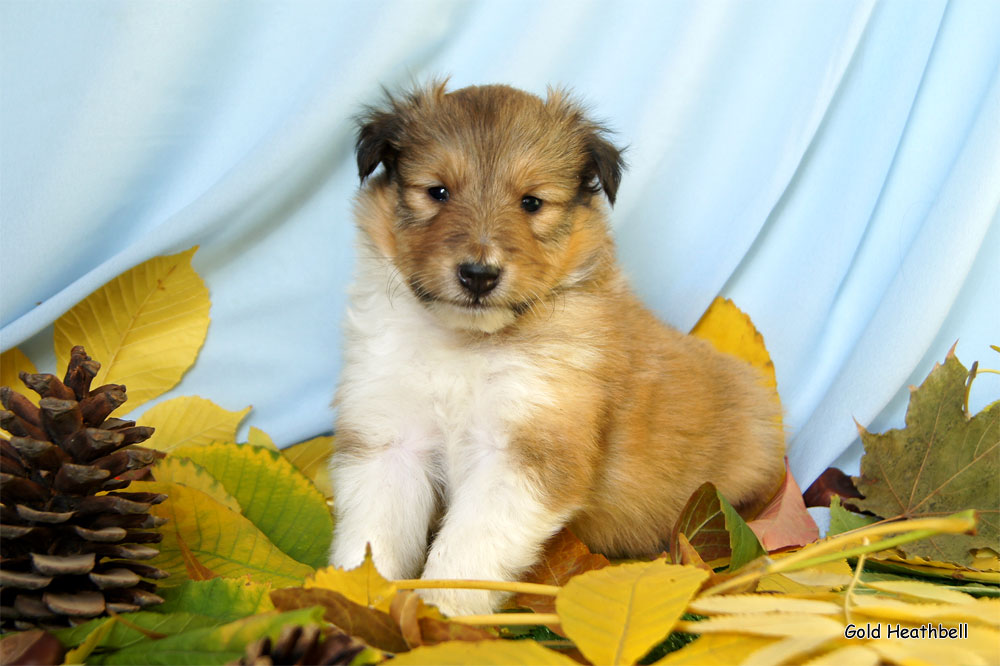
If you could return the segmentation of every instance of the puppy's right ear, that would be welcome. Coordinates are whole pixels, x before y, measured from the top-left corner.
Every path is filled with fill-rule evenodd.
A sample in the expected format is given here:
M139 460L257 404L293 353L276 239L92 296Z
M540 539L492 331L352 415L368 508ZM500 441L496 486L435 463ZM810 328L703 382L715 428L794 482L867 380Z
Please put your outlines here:
M355 147L359 177L362 182L382 163L388 172L393 172L398 154L398 138L400 134L402 122L397 113L371 108L359 118L360 126Z

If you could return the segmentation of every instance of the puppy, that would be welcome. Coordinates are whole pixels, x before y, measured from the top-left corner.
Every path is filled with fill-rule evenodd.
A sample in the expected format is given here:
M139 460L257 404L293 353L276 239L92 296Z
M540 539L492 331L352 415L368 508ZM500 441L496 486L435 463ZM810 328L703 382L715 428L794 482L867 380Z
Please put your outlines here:
M695 487L710 480L737 506L756 501L775 489L782 473L783 439L776 400L753 368L661 323L636 299L617 265L601 193L613 205L623 168L621 154L572 99L551 89L546 100L503 85L471 87L449 92L438 83L369 109L362 119L356 149L362 187L355 203L361 250L344 330L344 367L337 395L336 449L331 464L337 518L331 563L348 569L359 564L370 541L376 566L385 577L513 580L537 561L543 542L566 525L592 549L613 557L645 557L664 551L674 521ZM503 595L466 590L426 590L422 595L448 614L488 613Z

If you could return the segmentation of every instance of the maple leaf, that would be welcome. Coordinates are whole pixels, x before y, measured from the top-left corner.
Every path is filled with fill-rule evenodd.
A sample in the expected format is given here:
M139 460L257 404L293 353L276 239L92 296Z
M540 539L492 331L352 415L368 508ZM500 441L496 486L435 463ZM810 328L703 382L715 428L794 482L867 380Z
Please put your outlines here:
M912 390L905 420L907 427L878 434L869 433L859 426L865 450L861 463L861 475L856 479L858 488L866 498L854 501L858 507L884 518L909 518L946 515L960 510L975 509L978 514L977 535L940 535L901 546L900 550L909 557L916 556L968 566L973 564L972 548L997 548L1000 533L998 529L1000 485L1000 402L995 402L971 418L964 409L968 372L951 350L943 364L937 364L920 387Z

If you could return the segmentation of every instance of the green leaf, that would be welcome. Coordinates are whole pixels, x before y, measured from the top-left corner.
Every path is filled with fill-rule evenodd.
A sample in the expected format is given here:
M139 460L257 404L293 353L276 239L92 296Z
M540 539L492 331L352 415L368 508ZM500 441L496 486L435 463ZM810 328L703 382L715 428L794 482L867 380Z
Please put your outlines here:
M242 509L236 498L229 494L219 481L210 474L201 466L186 458L170 455L156 463L152 471L153 477L157 482L172 483L177 483L203 492L224 506L238 513L242 513Z
M842 506L839 495L833 495L831 498L830 511L830 524L827 536L832 536L871 524L879 520L875 517L856 513L849 511Z
M1000 510L996 501L1000 494L1000 402L993 403L971 418L965 411L968 371L950 351L944 363L937 365L918 389L912 389L904 427L876 435L860 429L865 452L861 462L861 475L855 482L864 499L854 500L858 507L884 518L912 518L944 515L967 509L976 509L978 518L977 533L973 535L940 535L898 546L906 556L971 566L974 559L972 549L985 548L996 549L1000 534Z
M64 657L63 664L84 664L95 648L102 643L117 622L116 618L103 618L96 622L96 626L92 630L80 644L76 649L68 650Z
M54 635L65 646L69 647L82 643L110 624L107 634L97 641L96 647L105 652L112 649L121 649L150 639L149 635L138 630L129 625L157 634L173 635L190 629L223 624L221 620L193 613L182 612L165 614L160 612L140 611L119 616L125 621L121 622L114 618L99 618L74 627L55 631Z
M329 545L332 539L333 519L324 497L309 480L278 452L259 447L233 444L212 444L204 446L187 446L174 450L173 456L188 458L202 467L222 485L238 502L244 515L280 549L295 559L316 568L328 564Z
M149 563L169 572L171 576L164 584L177 584L190 577L181 543L200 564L219 576L228 577L249 576L258 583L268 582L280 586L298 585L313 572L313 568L294 560L278 548L244 516L227 508L201 491L178 484L154 482L133 482L128 490L164 493L169 499L149 510L154 515L167 518L168 522L159 529L165 537L159 546L160 554Z
M225 664L243 657L246 644L266 636L275 641L282 628L289 625L319 625L322 621L322 608L309 608L285 613L271 612L257 615L214 627L204 627L193 629L157 640L145 640L113 653L95 659L90 663L119 664L138 666L149 664L182 665Z
M682 511L673 529L672 552L678 554L680 548L677 535L683 533L691 544L706 562L729 557L731 572L765 553L756 536L747 524L711 482L706 482L696 489Z
M743 519L722 495L718 492L718 499L725 518L725 525L730 537L730 546L732 553L729 567L729 571L735 571L758 557L766 555L765 551L754 533Z
M247 580L218 578L207 581L187 581L182 585L170 588L161 588L158 592L165 601L156 610L161 613L185 611L220 619L227 622L248 616L273 610L274 606L270 599L271 586Z

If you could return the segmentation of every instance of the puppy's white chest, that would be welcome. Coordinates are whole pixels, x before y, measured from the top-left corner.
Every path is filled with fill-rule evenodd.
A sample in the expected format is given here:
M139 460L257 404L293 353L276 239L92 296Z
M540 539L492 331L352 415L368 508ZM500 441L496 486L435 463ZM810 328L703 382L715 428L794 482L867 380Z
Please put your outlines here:
M344 372L338 398L340 423L363 433L367 441L419 450L434 449L505 448L511 427L528 419L535 409L546 402L546 383L539 367L528 351L507 345L470 342L460 335L436 325L407 293L390 301L379 293L355 298L347 323L348 333Z

